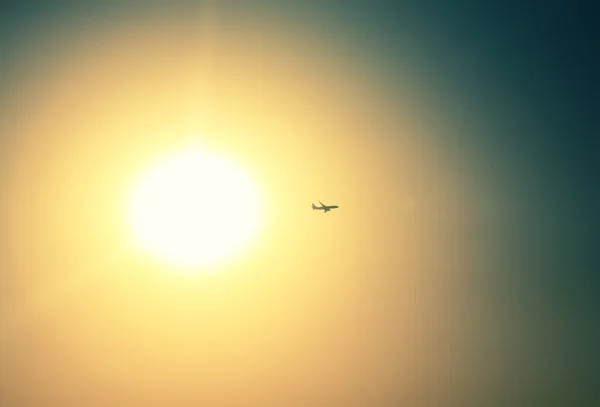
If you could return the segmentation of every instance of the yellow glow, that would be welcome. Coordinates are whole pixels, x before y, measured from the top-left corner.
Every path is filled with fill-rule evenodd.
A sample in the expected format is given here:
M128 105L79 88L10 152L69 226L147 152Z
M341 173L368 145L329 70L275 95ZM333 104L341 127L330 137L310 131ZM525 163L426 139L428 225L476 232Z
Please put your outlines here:
M128 218L137 243L153 255L185 270L204 268L230 257L244 246L255 234L261 218L258 192L246 174L221 157L197 148L189 148L168 156L154 165L132 189L128 211Z
M469 324L483 319L474 285L480 283L480 251L468 229L474 224L473 202L481 196L455 170L466 167L442 145L430 144L452 120L423 120L419 90L428 87L407 77L408 85L389 83L381 60L371 59L344 35L342 43L316 30L299 29L296 14L285 25L254 7L218 7L216 2L204 2L216 12L118 16L118 20L88 19L25 36L33 43L10 61L0 131L0 406L76 405L87 406L296 406L383 405L379 395L398 394L398 405L428 405L410 397L449 387L442 379L471 386L474 379L456 373L468 364L463 355L482 361L471 345L477 336ZM326 215L310 209L317 199L341 208ZM233 14L253 8L257 18ZM441 364L430 357L443 348ZM465 296L464 286L477 297Z

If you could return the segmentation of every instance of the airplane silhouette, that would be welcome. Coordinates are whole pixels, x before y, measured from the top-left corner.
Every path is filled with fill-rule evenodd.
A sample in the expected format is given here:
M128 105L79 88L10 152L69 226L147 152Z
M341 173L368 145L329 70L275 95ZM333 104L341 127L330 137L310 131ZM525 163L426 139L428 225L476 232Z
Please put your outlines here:
M327 206L320 201L317 201L322 205L319 207L314 205L314 202L312 205L312 209L315 210L323 210L324 212L325 213L331 210L332 209L338 208L338 206L336 205Z

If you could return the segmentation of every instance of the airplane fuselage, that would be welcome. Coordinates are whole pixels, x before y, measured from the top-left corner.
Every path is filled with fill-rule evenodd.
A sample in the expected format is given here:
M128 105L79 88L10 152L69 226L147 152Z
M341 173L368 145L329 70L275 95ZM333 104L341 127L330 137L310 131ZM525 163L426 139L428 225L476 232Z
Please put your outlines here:
M313 204L312 205L312 209L315 210L321 210L325 213L333 209L335 209L339 207L340 206L334 205L329 205L331 206L325 205L320 201L318 202L322 205L320 207Z

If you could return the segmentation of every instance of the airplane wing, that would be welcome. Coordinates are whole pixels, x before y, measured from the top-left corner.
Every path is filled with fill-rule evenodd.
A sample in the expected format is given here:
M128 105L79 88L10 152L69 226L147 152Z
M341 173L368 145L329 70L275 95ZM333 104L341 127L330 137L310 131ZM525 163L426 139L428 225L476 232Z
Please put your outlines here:
M323 207L327 206L321 202L321 201L318 201L322 206Z

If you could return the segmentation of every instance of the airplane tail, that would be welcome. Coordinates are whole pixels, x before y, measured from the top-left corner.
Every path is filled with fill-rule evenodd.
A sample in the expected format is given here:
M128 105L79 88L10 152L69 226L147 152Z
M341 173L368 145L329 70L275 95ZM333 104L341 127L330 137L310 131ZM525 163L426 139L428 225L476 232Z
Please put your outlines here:
M315 210L316 208L317 207L313 204L315 203L312 204L312 209Z

